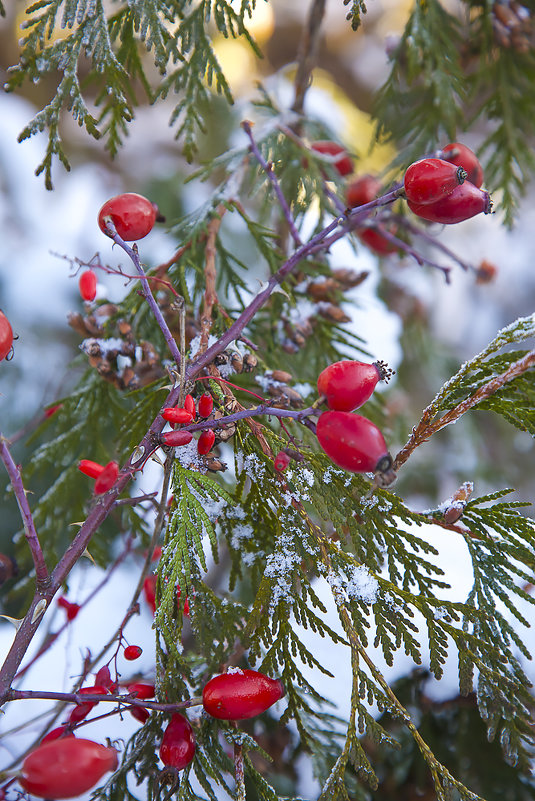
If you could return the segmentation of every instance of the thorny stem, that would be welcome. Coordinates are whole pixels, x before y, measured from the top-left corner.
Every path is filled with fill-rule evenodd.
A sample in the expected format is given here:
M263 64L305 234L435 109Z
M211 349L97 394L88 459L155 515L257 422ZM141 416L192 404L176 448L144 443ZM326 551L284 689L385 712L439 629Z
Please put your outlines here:
M173 337L149 286L146 274L141 264L136 244L131 248L126 243L117 233L111 220L107 220L106 225L108 231L108 235L112 238L114 242L120 246L130 258L139 274L139 279L143 290L143 294L149 305L160 328L178 369L181 361L180 354L175 340Z
M301 410L296 410L282 409L264 404L251 409L245 409L224 417L211 420L204 420L198 423L183 426L181 430L190 431L204 430L208 428L217 429L240 420L256 416L274 416L280 418L293 418L300 422L306 417L313 415L319 416L322 411L312 406Z
M311 77L316 62L320 36L320 32L325 12L326 0L313 0L309 14L307 24L304 28L299 48L298 59L298 66L294 86L295 95L292 110L298 114L303 113L305 95L311 84Z
M253 136L250 122L244 120L242 127L251 142L250 147L257 160L262 167L273 188L295 244L299 247L303 244L294 220L292 214L273 169L272 163L266 162L259 149Z
M0 434L0 455L8 473L11 485L17 501L23 522L25 535L31 553L36 575L37 592L45 591L50 583L50 577L28 502L19 467L15 464L8 446L8 440Z
M470 409L497 392L502 386L519 376L535 365L535 350L533 350L515 362L502 374L492 379L477 390L474 394L458 404L433 422L432 417L436 412L433 404L426 408L419 423L414 428L408 441L395 457L393 469L397 470L409 457L416 448L431 437L435 433L448 425L452 424Z
M125 705L142 707L158 711L173 713L179 710L202 704L202 696L196 696L177 703L162 703L143 699L139 700L132 694L115 694L111 693L103 694L81 694L77 692L67 693L51 691L29 690L10 690L6 701L39 699L60 701L69 704L82 704L90 702L105 703L119 703Z

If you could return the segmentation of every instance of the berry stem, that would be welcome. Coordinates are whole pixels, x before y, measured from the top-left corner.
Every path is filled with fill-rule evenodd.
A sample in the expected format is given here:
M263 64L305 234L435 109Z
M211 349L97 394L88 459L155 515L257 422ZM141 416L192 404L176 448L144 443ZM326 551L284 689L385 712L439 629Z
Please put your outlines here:
M8 446L9 441L0 434L0 455L8 473L11 485L17 501L23 522L25 535L32 557L35 569L37 592L43 591L50 585L50 575L44 557L27 498L26 491L23 484L20 468L15 464Z

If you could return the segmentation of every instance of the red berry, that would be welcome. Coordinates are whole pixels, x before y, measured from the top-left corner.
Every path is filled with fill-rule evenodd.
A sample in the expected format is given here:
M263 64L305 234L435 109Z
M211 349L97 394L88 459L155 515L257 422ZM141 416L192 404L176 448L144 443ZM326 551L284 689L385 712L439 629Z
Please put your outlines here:
M6 316L0 310L0 361L6 358L9 354L12 348L13 338L13 333L12 328Z
M52 730L41 739L40 746L47 742L49 742L65 737L74 737L74 734L71 730L67 725L62 725Z
M162 417L167 421L174 424L186 424L191 422L193 418L193 414L184 408L171 407L173 408L165 408L162 413Z
M66 610L67 618L70 621L74 619L77 615L80 609L79 605L68 601L64 596L59 597L57 602L59 606Z
M286 470L290 463L291 459L284 451L280 451L277 455L274 460L274 467L276 471L282 472Z
M396 244L383 235L380 231L373 227L367 227L357 232L359 237L369 248L380 255L387 255L398 250ZM393 235L395 235L397 231L397 226L391 226L388 230Z
M333 160L333 166L341 176L345 176L353 172L353 164L351 159L344 148L339 144L329 140L319 140L311 144L312 149L319 153L338 157Z
M119 236L126 241L138 240L144 237L152 230L156 217L156 212L154 206L147 198L135 193L125 193L109 199L101 208L98 215L98 224L103 233L109 235L106 225L108 218L112 222Z
M480 213L489 214L492 210L492 202L488 193L478 188L473 184L467 181L449 195L431 204L419 204L408 201L409 208L418 216L429 221L445 224L454 224L470 218Z
M180 770L184 768L193 760L196 748L195 739L192 728L188 720L182 715L178 713L173 715L165 730L159 750L160 758L165 765Z
M167 432L161 435L161 441L166 445L173 447L179 447L188 444L193 438L191 432L180 430Z
M407 199L413 203L428 204L439 200L451 194L466 179L466 173L464 169L444 160L432 158L426 158L411 164L406 171L404 179L404 188Z
M252 670L232 669L228 672L214 677L203 688L203 706L207 713L216 718L226 720L239 720L253 717L259 715L284 696L285 691L281 681L277 679L273 679L259 672Z
M24 790L37 797L58 799L73 798L86 792L96 785L104 774L117 768L117 751L113 748L104 746L89 740L73 737L66 737L42 744L26 757L22 765L20 783Z
M137 659L141 656L142 652L142 647L135 645L128 645L124 650L124 658L129 661L133 661Z
M78 468L81 472L90 477L95 479L99 477L104 470L104 466L100 464L90 460L86 459L82 459L79 463Z
M119 467L118 463L114 461L110 461L104 468L97 478L95 482L94 490L95 494L103 494L112 488L116 481L119 473Z
M193 419L196 414L195 402L192 396L189 394L185 396L184 403L184 408L191 413Z
M213 407L213 399L211 395L205 392L200 398L198 402L198 412L201 417L206 418L212 413Z
M385 472L391 469L392 461L382 434L378 428L369 420L359 415L344 411L327 411L322 414L318 420L316 432L320 446L334 463L343 469L355 472Z
M477 187L481 187L484 179L484 175L482 167L477 157L473 151L465 145L456 142L446 145L442 150L440 156L444 160L461 167L466 171L467 175L466 179Z
M110 688L114 686L114 683L111 678L111 674L108 666L106 665L98 670L95 676L95 684Z
M150 716L149 711L143 707L135 706L129 706L129 710L131 715L137 720L143 724L145 723Z
M96 298L97 276L92 270L87 270L82 273L79 280L79 289L82 299L86 301L92 301Z
M98 701L88 701L79 704L72 710L69 716L69 724L78 723L85 719L91 711L98 703ZM106 695L110 688L100 685L95 685L82 688L77 692L81 695Z
M155 689L154 685L142 683L135 683L128 685L128 692L133 694L135 693L137 698L143 700L154 698L155 694Z
M346 202L348 207L353 208L369 203L377 197L381 189L382 185L380 180L371 174L367 174L354 179L349 183L346 189Z
M153 573L144 579L143 590L145 598L153 613L154 614L156 606L155 600L156 584L157 578Z
M388 380L392 373L383 362L377 362L370 364L357 361L344 360L331 364L320 373L317 383L318 393L324 396L329 409L348 412L360 407L370 398L378 382L382 380Z
M201 456L209 453L213 446L215 441L215 434L213 430L209 429L202 432L198 440L197 447L198 452Z

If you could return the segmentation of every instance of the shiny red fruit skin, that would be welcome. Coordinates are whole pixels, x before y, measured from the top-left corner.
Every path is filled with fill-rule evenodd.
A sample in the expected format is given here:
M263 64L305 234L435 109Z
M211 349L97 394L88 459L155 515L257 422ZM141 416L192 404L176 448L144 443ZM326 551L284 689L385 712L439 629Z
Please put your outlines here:
M172 407L170 408L165 408L162 413L162 417L167 421L174 424L186 424L191 422L193 418L192 414L184 408Z
M455 142L447 145L442 149L440 157L445 160L459 166L463 167L467 174L467 180L480 189L484 179L483 169L477 157L473 151L465 145L460 143Z
M103 470L97 478L95 482L94 490L95 494L103 494L113 487L117 479L119 472L119 467L118 463L114 461L110 461L104 468Z
M98 670L95 676L95 685L101 685L108 688L112 688L114 685L109 668L106 664Z
M149 711L143 707L134 706L130 706L129 709L130 713L135 719L144 724L150 716Z
M98 224L104 234L109 235L106 226L106 218L109 217L113 223L119 236L126 241L138 240L146 236L152 229L156 219L156 212L154 206L147 198L135 193L125 193L109 199L101 208L98 215Z
M137 698L143 700L154 698L155 694L155 689L154 685L142 683L135 683L128 685L128 693L135 693Z
M464 182L466 175L464 169L442 159L428 158L417 161L410 165L405 172L404 181L404 188L407 199L413 203L424 204L432 203L441 199L448 195Z
M209 453L213 446L215 441L215 434L213 430L209 429L202 432L198 440L197 448L199 455L205 455Z
M213 717L225 720L240 720L254 717L264 712L277 701L284 696L285 691L281 681L277 679L273 679L257 671L245 669L218 675L212 678L205 686L203 690L203 704L205 711Z
M187 444L191 441L193 437L191 433L186 431L180 430L175 431L167 432L161 435L161 439L164 444L173 447L177 447L182 446Z
M342 178L343 177L353 172L353 164L345 149L339 144L329 140L319 140L312 143L311 148L319 153L339 157L334 159L333 166Z
M198 402L198 413L201 417L206 418L212 413L213 407L213 399L211 395L205 392L200 398Z
M154 615L156 606L155 598L157 577L153 573L144 579L143 590L147 603L151 609Z
M358 235L360 239L369 248L380 255L387 255L393 253L398 249L396 245L388 239L376 229L371 227L368 227L359 231ZM393 227L389 232L394 235L396 235L397 227Z
M188 720L182 715L178 713L173 715L164 733L160 747L159 753L162 761L165 765L180 770L184 768L193 760L196 748L195 739L192 728Z
M445 224L456 224L472 217L480 213L489 214L492 210L492 202L488 192L480 189L470 182L466 181L446 197L431 204L418 204L408 201L409 208L418 216L429 221Z
M128 661L133 661L137 659L141 656L142 652L142 647L135 645L130 645L125 648L124 653L124 658Z
M327 405L331 410L350 412L363 405L371 396L377 384L383 378L379 369L375 364L364 363L359 361L344 360L331 364L320 373L317 383L318 393L325 396Z
M79 280L79 289L82 299L86 301L92 301L96 298L97 280L97 275L91 270L87 270L82 273Z
M377 197L382 187L381 180L370 174L366 174L355 179L349 183L346 189L346 203L348 207L353 208L369 203Z
M291 457L283 451L282 451L277 454L274 460L274 469L280 472L285 471L288 467L291 461Z
M185 396L184 403L184 408L191 413L193 419L196 414L196 409L195 402L192 396L189 394Z
M70 621L74 619L77 615L81 607L77 603L70 602L63 596L59 597L57 602L59 607L63 608L66 612L67 618Z
M85 459L81 459L78 465L78 469L83 473L88 476L92 478L98 478L104 470L104 466L91 460Z
M38 797L53 799L74 798L94 787L105 773L116 769L118 764L117 751L113 748L104 746L89 740L73 737L66 737L42 744L25 758L22 767L22 775L19 781L24 790Z
M47 742L51 742L60 738L69 737L75 737L74 733L71 731L67 725L62 725L52 730L41 739L40 746Z
M363 416L344 411L326 411L319 418L316 431L319 443L323 450L335 464L345 470L353 472L373 472L384 469L392 464L385 441L381 432L373 423Z
M6 358L11 351L13 340L13 333L12 328L6 316L0 310L0 361Z

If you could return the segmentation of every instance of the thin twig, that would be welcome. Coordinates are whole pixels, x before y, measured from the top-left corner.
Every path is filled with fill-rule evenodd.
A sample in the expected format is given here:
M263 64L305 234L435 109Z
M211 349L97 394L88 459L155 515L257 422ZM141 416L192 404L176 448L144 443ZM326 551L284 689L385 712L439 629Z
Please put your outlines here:
M303 30L298 56L298 65L294 85L295 95L292 110L298 114L303 114L304 102L306 93L311 84L311 76L316 63L320 37L321 25L324 17L326 4L325 0L313 0L306 25Z

